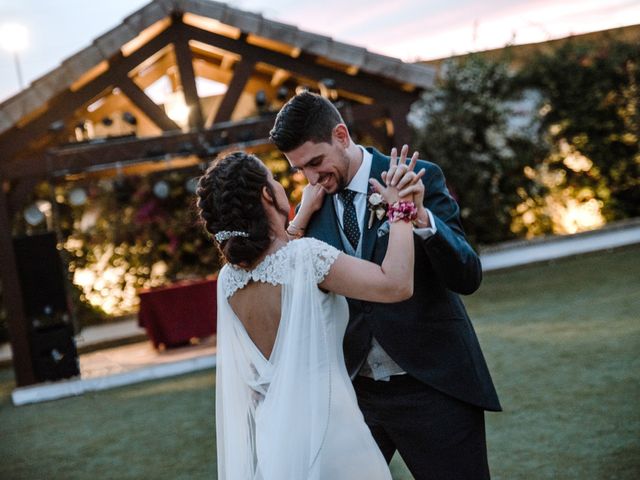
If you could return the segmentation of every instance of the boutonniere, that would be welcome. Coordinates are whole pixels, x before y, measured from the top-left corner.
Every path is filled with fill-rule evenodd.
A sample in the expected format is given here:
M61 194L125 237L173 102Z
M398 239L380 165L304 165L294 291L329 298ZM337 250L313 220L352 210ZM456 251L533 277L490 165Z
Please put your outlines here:
M370 214L368 224L368 230L372 227L374 220L374 216L381 220L385 215L387 211L387 205L383 198L381 194L374 192L368 198L368 207Z

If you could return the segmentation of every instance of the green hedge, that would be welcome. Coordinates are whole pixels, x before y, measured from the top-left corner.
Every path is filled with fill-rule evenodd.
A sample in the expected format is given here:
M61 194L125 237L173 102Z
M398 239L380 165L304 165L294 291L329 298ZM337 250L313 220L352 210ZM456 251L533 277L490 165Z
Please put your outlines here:
M443 167L453 194L461 204L463 221L471 240L476 243L488 244L515 238L550 233L572 233L598 227L606 222L640 215L640 154L638 138L640 131L640 50L633 44L607 39L597 43L572 39L551 52L535 54L526 59L525 67L514 72L509 49L505 49L503 58L493 60L477 54L444 63L437 86L423 95L422 99L413 106L410 121L414 128L416 147L427 157Z

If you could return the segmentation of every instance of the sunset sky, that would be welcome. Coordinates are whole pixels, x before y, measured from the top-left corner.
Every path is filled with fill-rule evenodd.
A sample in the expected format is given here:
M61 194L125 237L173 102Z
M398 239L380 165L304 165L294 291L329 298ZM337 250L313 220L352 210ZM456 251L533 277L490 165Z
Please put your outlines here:
M259 13L268 18L295 25L302 29L330 36L336 39L408 61L446 57L450 55L501 47L510 42L518 44L542 41L577 34L640 23L640 0L356 0L327 0L308 2L297 0L240 0L227 3L237 8ZM66 58L90 44L92 40L120 23L123 18L146 4L149 0L0 0L0 25L10 22L23 24L29 31L29 46L19 57L25 85L57 66ZM12 56L5 51L0 51L0 102L20 90Z

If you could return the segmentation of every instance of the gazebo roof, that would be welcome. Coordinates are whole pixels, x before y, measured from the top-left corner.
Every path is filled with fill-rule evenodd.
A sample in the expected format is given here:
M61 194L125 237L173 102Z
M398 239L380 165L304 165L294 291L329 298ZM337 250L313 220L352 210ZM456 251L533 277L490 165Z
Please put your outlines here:
M200 0L154 0L30 85L27 89L0 104L0 229L0 275L7 294L17 383L21 386L37 382L29 347L28 319L23 308L18 275L11 240L13 215L20 210L40 181L76 181L89 173L117 176L181 168L199 168L203 161L231 147L246 149L268 146L268 134L279 106L299 88L310 88L336 101L348 123L378 143L405 143L410 134L406 119L407 112L422 90L433 83L435 75L433 67L409 64L353 46L214 1ZM171 97L152 99L153 87L158 84L170 87L170 95L178 98L183 115L170 115ZM206 94L198 91L197 79L218 84L219 92Z
M348 67L347 72L352 75L363 72L401 83L409 90L413 88L427 88L434 83L435 69L425 65L405 63L399 59L371 52L366 49L337 41L330 37L300 30L295 26L264 18L262 15L241 10L220 2L205 0L154 0L129 16L119 25L94 40L92 44L63 61L60 66L31 83L29 87L0 104L0 134L21 123L27 117L37 116L38 112L47 106L48 101L72 87L80 78L97 69L123 50L130 42L135 43L144 31L155 25L162 27L162 21L166 20L165 28L174 14L190 14L210 19L236 29L243 34L250 34L282 44L306 54L320 56L326 61Z

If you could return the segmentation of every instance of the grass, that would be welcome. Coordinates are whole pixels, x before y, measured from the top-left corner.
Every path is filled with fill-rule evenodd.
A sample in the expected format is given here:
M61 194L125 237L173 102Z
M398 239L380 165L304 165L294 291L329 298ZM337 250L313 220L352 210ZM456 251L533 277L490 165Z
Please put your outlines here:
M215 479L214 391L215 377L213 371L199 373L112 390L87 394L78 397L14 408L4 395L0 408L0 478L14 480L101 479ZM1 379L3 395L9 393L9 380L5 373Z
M640 474L640 246L486 275L481 291L465 299L506 411L487 415L490 463L493 479L636 479ZM163 478L196 480L215 478L214 371L209 371L30 406L12 407L9 397L13 384L12 371L0 369L0 479L134 479ZM397 455L391 467L395 480L412 479Z

